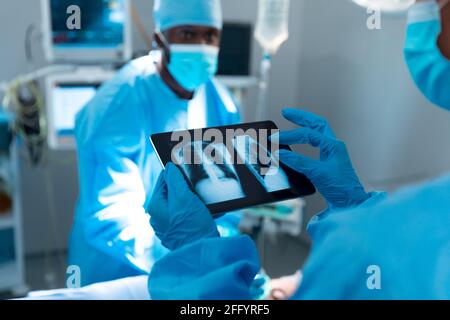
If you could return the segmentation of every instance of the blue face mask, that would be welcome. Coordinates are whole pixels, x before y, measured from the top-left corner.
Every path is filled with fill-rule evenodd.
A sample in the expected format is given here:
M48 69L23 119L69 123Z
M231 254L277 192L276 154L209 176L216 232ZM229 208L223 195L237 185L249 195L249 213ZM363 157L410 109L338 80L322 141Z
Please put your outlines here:
M415 82L424 95L432 102L437 105L450 110L450 61L443 56L438 46L438 38L441 32L441 21L440 8L436 2L432 1L414 5L410 10L408 18L408 25L404 52L407 65Z
M170 62L168 66L169 71L171 74L183 88L189 91L193 91L209 80L216 74L218 67L218 60L219 48L214 46L202 45L195 45L173 44L169 46L170 50Z

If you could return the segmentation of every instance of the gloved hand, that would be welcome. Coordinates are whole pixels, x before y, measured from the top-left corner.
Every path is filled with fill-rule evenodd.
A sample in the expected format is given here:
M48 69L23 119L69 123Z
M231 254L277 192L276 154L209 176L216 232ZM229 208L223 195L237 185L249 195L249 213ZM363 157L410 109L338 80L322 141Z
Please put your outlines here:
M260 274L256 275L256 276L250 288L250 293L253 300L265 300L266 297L268 293L268 287L270 280L270 278L266 275L264 275L260 273Z
M320 148L320 160L315 160L287 150L280 150L279 154L281 162L293 169L307 176L326 200L330 208L344 208L358 205L369 198L358 178L353 167L345 145L342 141L337 140L332 130L329 126L326 120L314 114L296 109L287 109L283 111L283 116L290 121L303 127L292 131L281 132L279 138L280 145L308 144Z
M219 237L219 235L216 224L209 211L202 201L192 192L179 169L174 164L169 163L161 174L155 187L149 207L149 212L151 216L150 222L157 236L163 245L170 250L174 250L183 246L204 238Z

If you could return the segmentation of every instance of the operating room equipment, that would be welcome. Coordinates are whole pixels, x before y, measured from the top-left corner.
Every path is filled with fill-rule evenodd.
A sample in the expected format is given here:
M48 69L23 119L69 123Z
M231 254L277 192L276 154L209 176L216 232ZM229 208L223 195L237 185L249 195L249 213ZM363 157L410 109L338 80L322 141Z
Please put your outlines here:
M0 92L6 92L11 85L17 82L25 83L38 80L38 79L43 78L49 75L57 73L62 73L66 72L69 73L75 70L76 66L68 64L63 65L49 65L38 69L29 73L23 74L18 76L11 81L6 81L0 82Z
M41 161L46 135L46 125L44 115L44 99L35 81L25 82L18 81L11 84L6 93L4 100L4 105L15 115L14 130L16 133L22 136L29 152L30 159L33 164L37 164Z
M48 133L48 144L51 149L56 150L74 150L76 146L74 134L76 114L95 96L102 84L111 79L115 74L115 70L98 66L78 66L69 73L60 73L47 76L45 80L46 114Z
M10 127L10 117L5 113L3 109L0 109L0 216L5 215L10 213L12 208L12 193L11 182L12 178L10 173L8 169L8 158L10 154L10 148L13 137L12 135L12 131Z
M278 235L282 234L286 234L296 238L301 235L304 222L304 213L305 201L302 199L293 199L243 210L244 216L239 226L241 231L252 236L254 238L258 238L259 232L263 232L266 237L273 242L275 242ZM264 228L261 227L263 223Z
M10 124L12 121L12 115L8 112L0 105L0 154L8 154L9 152L10 145L12 141L13 136Z
M290 0L259 0L258 17L255 32L255 37L266 53L274 56L281 46L289 37L288 28L288 20L289 16Z
M27 74L21 75L9 82L4 82L0 84L0 89L4 90L3 106L4 110L12 115L12 119L14 132L22 137L28 149L31 160L33 164L37 164L42 160L45 144L47 137L47 122L45 116L45 100L37 81L51 74L72 71L76 68L71 65L61 65L59 66L48 66L37 70Z
M243 23L229 22L225 21L223 27L220 47L218 72L216 78L231 91L235 99L241 106L245 108L244 104L245 98L251 88L257 87L258 81L257 77L253 75L251 65L252 67L253 37L252 24L248 23Z
M54 140L47 141L50 136L56 136L56 130L48 134L47 126L50 121L52 127L61 123L53 121L52 116L59 113L65 119L69 118L72 114L67 110L61 113L63 107L70 107L67 101L61 105L55 106L55 100L49 93L55 93L58 88L54 87L46 91L40 89L50 79L66 79L80 75L79 68L73 65L50 65L20 76L9 82L2 83L1 87L5 91L4 102L4 109L9 118L14 134L20 136L15 142L12 155L13 161L18 162L20 157L15 154L20 145L24 142L29 152L31 163L35 165L40 165L45 171L45 177L43 184L48 195L48 210L51 232L47 233L49 248L53 242L59 239L58 235L60 228L58 224L53 187L50 181L51 177L48 161L47 142L51 145ZM49 250L45 253L46 271L44 277L49 287L55 287L56 276L50 268L51 255ZM13 208L16 217L13 221L18 220L20 215L20 189L15 185L12 194L13 200L16 204ZM84 72L84 80L96 75L91 69L91 74ZM17 185L19 177L16 173L13 177L13 184ZM22 285L15 290L19 292L28 290ZM65 263L59 258L59 267L64 268ZM18 268L19 278L23 268ZM18 240L21 233L16 232ZM56 111L50 107L59 107ZM73 95L69 102L74 102ZM19 262L22 256L18 255ZM24 86L26 90L20 90ZM20 224L20 221L14 223ZM46 92L47 96L42 93ZM18 166L17 162L14 166Z
M277 244L280 240L281 236L286 235L300 239L304 227L305 203L304 199L293 199L271 204L254 207L243 210L244 215L240 221L239 228L242 233L250 236L256 244L257 244L262 268L267 267L267 240L272 244Z
M15 258L14 237L14 233L13 229L0 229L0 265L14 260Z
M74 2L70 0L40 0L42 16L42 34L45 56L48 62L92 64L106 64L123 63L132 58L132 24L130 12L130 0L95 0ZM79 25L71 25L78 19Z
M437 3L433 1L419 3L412 7L408 16L408 25L404 51L406 63L413 78L417 86L425 96L433 103L443 108L450 110L450 89L447 82L443 79L450 79L450 60L443 55L438 45L438 38L441 31L441 18L440 9Z
M255 37L263 49L263 56L260 67L259 84L259 92L257 108L257 120L266 120L268 113L268 92L270 73L272 62L272 58L281 46L289 37L288 24L290 0L259 0L258 17L255 32Z
M218 76L236 77L250 77L252 73L251 67L253 47L253 25L250 23L238 22L240 23L224 21L221 38L219 58L219 63Z
M6 136L0 152L0 163L1 197L0 230L0 291L9 290L20 296L28 292L28 288L25 283L25 275L24 271L25 263L23 244L22 211L21 200L21 180L19 166L19 154L17 141L17 137L13 137L11 132L2 130L2 133ZM13 119L9 114L4 114L3 109L1 113L1 122L4 129L12 123Z
M8 149L8 152L0 152L0 217L10 214L12 209L13 201L12 196L13 198L12 181L12 176L9 169L9 165L8 165L10 153Z
M1 178L0 176L0 216L6 214L10 212L12 206L12 202L11 195L8 184L7 183L2 176Z

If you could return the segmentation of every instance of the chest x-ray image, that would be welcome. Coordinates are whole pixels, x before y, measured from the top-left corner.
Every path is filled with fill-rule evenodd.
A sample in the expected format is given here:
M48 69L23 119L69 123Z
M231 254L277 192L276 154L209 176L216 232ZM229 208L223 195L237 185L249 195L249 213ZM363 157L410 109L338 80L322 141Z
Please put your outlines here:
M291 187L288 177L284 170L279 166L279 162L271 152L264 146L260 144L253 138L247 135L236 136L232 141L232 147L229 151L224 143L209 143L202 141L197 141L186 144L174 153L177 163L182 170L196 192L206 204L212 204L244 198L248 196L258 197L263 194L290 189Z
M242 188L240 179L232 162L231 156L224 144L211 144L201 141L195 141L185 146L178 151L178 163L194 189L203 201L208 204L223 202L243 198L245 194Z
M234 146L240 158L243 159L244 163L250 171L256 178L261 185L263 185L267 192L272 192L289 189L291 187L287 176L283 169L280 167L279 162L267 148L260 144L253 138L247 135L243 135L241 136L237 136L233 141Z

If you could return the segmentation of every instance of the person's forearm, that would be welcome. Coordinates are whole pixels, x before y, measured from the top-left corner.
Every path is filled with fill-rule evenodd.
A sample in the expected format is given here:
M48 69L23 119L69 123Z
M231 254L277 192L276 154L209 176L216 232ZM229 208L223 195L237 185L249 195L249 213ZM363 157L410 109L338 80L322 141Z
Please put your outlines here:
M313 242L322 240L320 239L328 234L323 231L326 223L327 218L346 210L333 210L329 208L319 213L311 219L307 226L307 230ZM358 208L366 208L371 207L377 205L387 197L387 192L371 192L368 199L353 209ZM351 208L347 210L352 210Z
M94 214L91 214L85 225L85 229L83 235L91 246L110 258L115 259L143 273L149 272L151 263L150 248L153 242L152 238L154 233L149 222L149 216L142 207L123 201L104 208Z
M165 300L169 299L182 300L203 300L207 299L224 300L230 299L237 300L247 300L252 299L251 286L260 267L257 251L254 242L246 236L239 237L202 239L171 252L155 263L150 275L148 285L151 298L155 300Z

